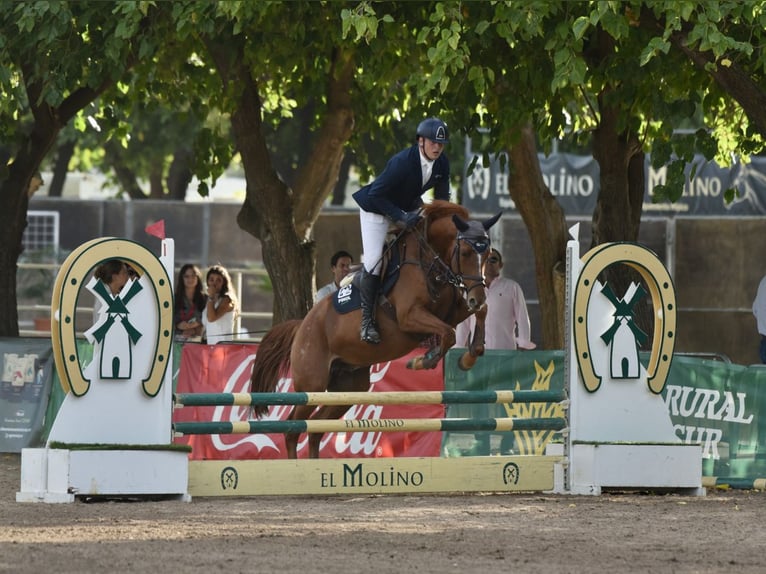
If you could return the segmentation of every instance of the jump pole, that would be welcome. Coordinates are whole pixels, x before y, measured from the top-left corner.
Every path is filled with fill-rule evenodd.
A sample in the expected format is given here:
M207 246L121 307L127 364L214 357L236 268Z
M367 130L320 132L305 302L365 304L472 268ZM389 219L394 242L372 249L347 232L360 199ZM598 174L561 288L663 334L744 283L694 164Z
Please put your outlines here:
M260 406L283 405L382 405L405 404L483 404L540 403L562 402L566 400L566 393L562 390L537 391L533 390L519 390L515 391L447 391L353 392L233 393L180 393L173 396L176 407L191 406Z
M331 420L264 420L197 422L179 422L172 424L176 435L203 434L314 433L349 432L449 432L474 431L512 431L561 430L566 428L567 422L565 418L530 418L526 419L498 418L476 419L465 418L461 419L367 419Z

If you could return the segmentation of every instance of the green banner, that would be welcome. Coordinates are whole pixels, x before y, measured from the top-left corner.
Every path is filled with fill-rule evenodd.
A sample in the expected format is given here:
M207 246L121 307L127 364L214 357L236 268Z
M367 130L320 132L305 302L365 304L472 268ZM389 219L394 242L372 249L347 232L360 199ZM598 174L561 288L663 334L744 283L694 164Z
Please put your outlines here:
M470 371L463 371L457 366L464 349L452 349L445 359L445 390L561 390L564 386L564 352L538 351L513 351L487 350ZM555 431L518 431L514 432L499 432L443 433L442 453L446 456L456 456L502 454L544 454L545 445L552 440L561 442ZM561 406L546 403L508 404L471 404L447 405L447 416L459 418L552 418L565 416Z
M766 366L754 365L749 367L718 361L676 355L673 359L663 397L678 437L682 442L702 444L704 476L739 479L745 483L766 476ZM452 349L445 358L445 390L562 390L565 382L564 351L487 351L470 371L461 371L456 364L464 349ZM541 454L547 442L561 440L553 431L508 432L444 433L442 451L447 456L502 454ZM449 405L447 417L554 417L562 415L553 409L556 405L535 404L519 405ZM644 366L649 357L642 355Z

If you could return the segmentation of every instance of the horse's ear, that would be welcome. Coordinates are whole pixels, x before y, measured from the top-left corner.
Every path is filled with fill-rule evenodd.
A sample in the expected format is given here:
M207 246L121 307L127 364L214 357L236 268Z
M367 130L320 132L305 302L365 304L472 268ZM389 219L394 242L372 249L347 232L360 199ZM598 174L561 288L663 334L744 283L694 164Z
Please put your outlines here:
M498 212L496 215L482 222L482 226L484 227L485 231L488 230L498 221L502 214L502 212Z
M453 214L452 219L457 229L462 232L466 232L469 228L469 224L458 216L457 214Z

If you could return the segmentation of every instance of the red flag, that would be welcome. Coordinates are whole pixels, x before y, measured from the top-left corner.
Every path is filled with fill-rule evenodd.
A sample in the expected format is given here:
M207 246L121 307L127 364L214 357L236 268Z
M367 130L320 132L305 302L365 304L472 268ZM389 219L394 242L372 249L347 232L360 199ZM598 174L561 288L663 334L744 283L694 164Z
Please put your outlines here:
M145 228L145 232L150 235L160 238L162 240L164 240L166 236L165 233L165 228L164 219L149 225Z

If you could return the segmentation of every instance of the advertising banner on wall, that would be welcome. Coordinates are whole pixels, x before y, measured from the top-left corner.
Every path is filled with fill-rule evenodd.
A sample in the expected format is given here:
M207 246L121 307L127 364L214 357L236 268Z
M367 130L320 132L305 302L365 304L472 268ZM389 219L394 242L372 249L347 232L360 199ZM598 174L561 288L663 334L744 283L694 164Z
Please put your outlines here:
M2 377L0 381L0 452L20 452L22 448L37 445L41 439L44 420L52 383L53 361L50 341L43 339L9 339L0 339L0 355L2 359Z
M662 395L676 435L681 442L702 445L703 475L752 481L766 476L766 414L766 365L747 366L683 356L674 356ZM463 350L453 350L448 354L445 364L445 390L562 390L565 380L563 352L541 351L506 351L488 350L472 370L466 373L456 367L456 354ZM467 444L464 436L445 433L444 450L454 455L495 454L502 450L512 451L516 454L537 454L543 452L546 442L559 440L555 434L548 431L501 433L476 433ZM517 417L545 417L562 415L545 409L554 406L541 404L519 405L463 405L448 408L448 416ZM646 364L646 355L641 361Z
M766 215L766 158L754 157L747 163L738 163L732 167L720 167L714 162L709 162L700 155L686 167L687 180L681 199L674 203L666 202L652 203L652 191L656 185L666 184L666 168L655 169L650 166L650 157L646 158L644 167L646 186L643 208L644 214L666 216L677 214L699 216L750 215ZM545 184L568 216L592 216L600 187L599 166L593 157L562 153L538 156ZM474 213L494 213L500 210L515 212L516 207L508 191L509 168L495 155L487 168L478 163L472 173L464 179L463 204ZM739 196L728 205L724 199L724 192L730 188L738 190ZM469 153L466 161L471 161L473 156ZM694 178L689 178L694 168Z
M257 345L184 345L176 388L177 393L216 393L249 392L250 375ZM320 445L320 457L325 458L416 456L439 456L441 432L400 432L392 433L326 433ZM281 459L286 457L283 434L223 435L191 435L179 438L175 441L192 446L191 459ZM441 390L443 386L441 369L414 372L406 368L406 362L421 350L394 361L374 365L371 369L371 392L413 390L413 379L417 378L417 390ZM343 416L350 419L375 419L444 418L444 405L356 405ZM186 407L175 411L174 422L211 421L239 421L253 418L250 407L218 406L214 407ZM272 406L264 420L285 420L291 411L292 406ZM276 392L292 392L292 379L287 377L278 382ZM307 437L304 433L298 445L298 457L307 457Z

